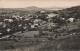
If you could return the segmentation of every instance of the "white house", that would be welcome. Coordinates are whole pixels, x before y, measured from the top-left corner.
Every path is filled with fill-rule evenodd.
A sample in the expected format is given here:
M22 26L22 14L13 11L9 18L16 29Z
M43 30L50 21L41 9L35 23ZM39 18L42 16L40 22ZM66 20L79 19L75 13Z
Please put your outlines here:
M23 29L27 29L26 25L25 27L24 25Z
M68 20L71 22L75 21L74 20L74 18L69 18Z
M30 18L26 18L26 19L23 20L26 21L30 20Z
M20 19L21 21L23 17L19 17Z
M31 28L35 28L35 25L31 25Z
M49 16L46 18L51 18L57 16L58 14L51 13L47 15Z
M6 31L9 32L12 30L8 28Z
M45 11L41 11L40 13L45 13Z
M21 24L18 26L21 27L23 25Z
M3 22L0 22L0 25L3 25Z
M65 20L65 18L62 18L62 20Z
M2 34L1 32L0 35Z
M11 19L4 19L4 21L13 22L13 20Z
M4 29L6 26L6 24L3 24Z

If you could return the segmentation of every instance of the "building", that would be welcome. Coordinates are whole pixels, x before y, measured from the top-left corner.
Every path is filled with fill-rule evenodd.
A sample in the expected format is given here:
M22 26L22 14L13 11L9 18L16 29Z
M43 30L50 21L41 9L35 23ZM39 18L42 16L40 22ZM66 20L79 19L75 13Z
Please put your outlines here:
M49 16L46 18L51 18L57 16L58 14L51 13L47 15Z

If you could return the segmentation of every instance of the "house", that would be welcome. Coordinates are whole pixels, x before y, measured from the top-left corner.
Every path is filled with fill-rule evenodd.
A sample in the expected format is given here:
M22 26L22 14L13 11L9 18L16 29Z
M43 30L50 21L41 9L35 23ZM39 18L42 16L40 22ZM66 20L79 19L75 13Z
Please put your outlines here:
M3 22L0 22L0 25L3 25Z
M40 13L45 13L45 11L40 11Z
M31 25L31 28L35 28L35 25Z
M69 18L68 21L73 22L74 20L74 18Z
M22 18L24 17L19 17L20 20L24 19Z
M35 24L31 25L32 30L33 29L36 29L39 25L38 24Z
M47 15L49 16L46 18L51 18L57 16L58 14L51 13Z
M19 15L13 15L12 18L16 18L16 19L20 17Z
M54 23L49 23L50 26L56 26L56 24Z
M62 18L62 20L65 20L65 18Z
M1 33L0 33L1 36L3 34Z
M48 23L45 21L43 21L39 24L44 25Z
M29 13L27 16L31 16Z
M23 26L21 25L23 24L19 24L19 27Z
M27 29L26 25L25 27L24 25L23 29Z
M6 31L9 32L12 30L8 28Z
M13 19L4 19L5 23L6 21L10 22L13 22Z
M1 28L5 28L6 26L7 25L3 22L0 22L0 26Z
M36 19L32 22L37 23L38 23L43 21L40 19Z
M5 28L7 26L4 22L3 27Z
M57 25L54 23L48 23L47 26L48 29L51 29Z
M26 21L30 20L30 18L26 18L26 19L23 20Z

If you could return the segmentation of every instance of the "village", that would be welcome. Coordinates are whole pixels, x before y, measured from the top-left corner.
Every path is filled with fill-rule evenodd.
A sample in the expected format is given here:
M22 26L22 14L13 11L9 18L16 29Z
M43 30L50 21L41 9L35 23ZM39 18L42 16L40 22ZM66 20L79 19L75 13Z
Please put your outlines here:
M54 34L56 34L55 36L56 37L57 35L56 33L59 33L60 32L68 31L68 28L66 29L67 26L69 26L67 25L67 26L64 26L64 24L73 23L74 24L73 22L76 22L78 20L72 17L72 18L63 18L63 17L60 17L60 15L59 14L56 14L51 12L50 13L47 13L46 11L43 11L43 10L36 13L35 14L26 14L26 13L23 13L23 16L21 16L21 14L20 14L21 12L18 12L11 15L8 15L9 14L9 12L4 13L1 16L2 16L0 21L0 28L1 30L0 30L0 37L3 37L4 35L12 35L15 34L16 32L21 32L21 33L24 33L24 32L29 32L29 31L38 31L39 32L38 34L41 34L41 33L45 35L43 35L43 38L45 38L45 37L48 38L50 36L50 39ZM62 25L64 28L60 28L61 26L60 25ZM50 33L49 35L47 35L49 31ZM37 35L33 35L39 38ZM47 31L45 33L42 33L42 32ZM71 28L71 30L76 28ZM2 18L2 17L5 17L5 18ZM63 34L64 36L66 33L65 34ZM8 16L7 18L6 16ZM45 34L47 32L47 34ZM46 37L46 35L48 36ZM62 34L59 34L62 35ZM70 29L70 27L69 28ZM76 29L78 28L78 27ZM52 34L50 35L50 34ZM75 25L74 25L75 26ZM68 33L67 33L68 34ZM75 33L74 33L75 34ZM42 36L42 35L41 35ZM41 37L42 38L42 37ZM44 40L44 39L43 40Z
M63 8L63 10L55 11L51 11L41 10L34 13L30 13L26 11L20 10L14 11L16 10L9 10L3 11L6 9L2 10L4 9L0 9L1 10L0 15L0 41L2 42L6 41L4 42L10 42L14 44L17 44L18 47L18 43L22 43L20 44L22 45L27 43L27 45L33 44L42 43L44 47L44 44L49 42L49 43L51 42L58 41L62 42L60 41L65 41L65 40L70 38L71 39L75 37L80 35L80 18L75 16L76 14L76 13L72 15L70 13L73 11L68 11L68 9L64 10ZM65 12L69 12L69 14L67 13ZM2 47L4 46L0 47L0 48L4 48ZM42 48L41 45L40 48ZM16 45L15 46L16 48Z

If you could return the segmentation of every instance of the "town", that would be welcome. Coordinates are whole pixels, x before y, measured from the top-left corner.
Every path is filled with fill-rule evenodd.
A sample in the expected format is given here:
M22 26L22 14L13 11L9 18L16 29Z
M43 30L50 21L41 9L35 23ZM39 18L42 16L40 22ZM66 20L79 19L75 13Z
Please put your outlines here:
M80 9L79 11L80 6L76 6L76 7L69 8L61 10L56 11L40 10L34 13L29 13L29 12L24 10L10 9L6 8L8 9L1 8L0 11L0 41L5 41L3 40L8 41L12 40L10 41L21 42L32 43L36 42L34 43L47 42L56 41L62 39L60 40L70 38L77 36L79 36L80 30L80 13L79 15Z

